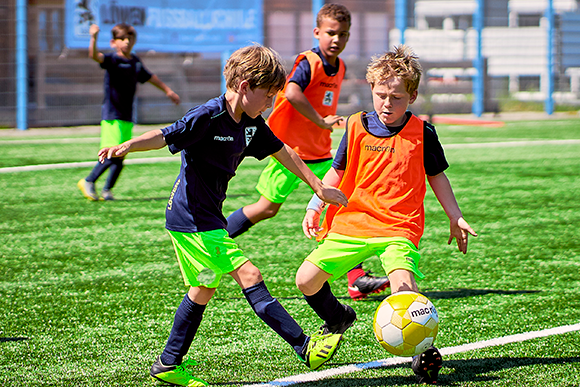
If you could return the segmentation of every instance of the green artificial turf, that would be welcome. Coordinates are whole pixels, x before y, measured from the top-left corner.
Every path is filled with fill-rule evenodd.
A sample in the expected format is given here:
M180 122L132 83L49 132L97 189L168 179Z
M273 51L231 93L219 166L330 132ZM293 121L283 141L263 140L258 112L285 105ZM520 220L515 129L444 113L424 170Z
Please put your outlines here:
M176 162L126 166L115 189L115 202L89 202L80 195L75 182L88 174L90 167L6 173L0 175L0 386L151 386L147 370L164 345L177 307L186 291L164 225L164 208L180 164ZM447 244L449 226L446 216L429 189L426 200L426 232L422 240L420 269L428 276L418 285L437 307L441 320L437 346L443 348L580 322L580 143L554 144L543 140L580 139L580 120L511 122L500 128L437 125L438 132L451 166L447 172L466 219L480 236L470 239L467 256ZM233 279L225 276L208 308L189 355L200 363L195 374L215 385L238 386L256 384L307 372L290 347L255 316ZM439 384L455 386L580 386L580 332L558 335L446 356ZM311 193L304 185L293 194L275 218L258 224L236 240L248 256L262 271L269 289L310 334L321 325L294 285L294 273L316 243L303 237L300 224ZM2 138L0 132L0 167L95 160L99 140L65 141L44 134L49 141L23 142L23 138ZM354 302L348 296L345 277L331 285L337 297L357 310L358 322L347 332L341 349L325 369L392 357L375 342L371 326L373 313L385 294ZM304 387L414 386L415 382L407 363L330 377L321 381L299 384ZM254 186L266 161L245 160L231 183L224 209L226 215L258 198ZM458 145L527 140L526 145L472 147ZM383 276L377 258L366 261L365 268ZM167 150L131 155L131 158L169 156ZM335 145L343 132L335 131ZM87 138L80 133L66 138Z

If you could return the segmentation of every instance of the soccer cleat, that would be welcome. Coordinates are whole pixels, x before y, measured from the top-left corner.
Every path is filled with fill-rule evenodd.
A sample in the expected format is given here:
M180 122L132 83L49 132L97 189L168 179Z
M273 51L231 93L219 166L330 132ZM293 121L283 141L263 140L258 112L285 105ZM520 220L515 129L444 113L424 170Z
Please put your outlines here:
M369 272L365 272L365 273L357 278L352 283L349 283L348 290L350 297L354 300L360 300L366 298L369 294L374 293L379 293L383 291L390 286L390 282L388 276L380 277L376 277L369 275Z
M299 356L300 360L304 362L311 370L315 370L321 367L325 363L331 359L340 345L342 339L342 335L329 333L330 334L322 335L316 334L311 337L308 343L305 351L302 356Z
M442 367L442 358L440 353L436 347L432 346L424 352L414 357L412 361L412 369L416 376L418 382L422 384L437 384L438 373Z
M108 201L112 201L116 199L114 197L111 190L107 190L103 189L101 193L102 200Z
M353 325L354 321L356 321L357 317L356 313L353 308L347 305L343 305L345 312L343 319L340 323L330 326L325 322L320 329L320 334L324 335L330 333L338 334L342 334L349 328Z
M94 182L88 182L84 179L82 179L78 181L77 186L85 197L90 200L93 201L98 201L99 197L96 192Z
M150 375L154 381L160 381L174 386L197 387L203 387L208 385L208 383L201 379L193 376L185 367L188 365L196 365L197 363L191 360L187 360L180 365L175 365L167 366L162 364L159 356L158 355L150 370Z

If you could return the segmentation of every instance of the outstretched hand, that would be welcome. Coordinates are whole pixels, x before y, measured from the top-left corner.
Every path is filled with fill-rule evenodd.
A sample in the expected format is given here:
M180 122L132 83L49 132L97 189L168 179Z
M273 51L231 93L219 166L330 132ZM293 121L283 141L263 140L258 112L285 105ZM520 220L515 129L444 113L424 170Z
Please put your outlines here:
M169 91L166 95L175 105L179 105L180 103L180 98L177 93L176 93L173 91Z
M343 119L343 117L339 115L328 115L323 118L323 126L320 126L324 129L327 129L331 131L333 131L333 125L340 123Z
M98 158L99 162L103 163L106 159L110 159L113 157L123 157L129 152L129 146L124 143L122 144L111 147L102 148L98 153Z
M451 219L450 226L450 236L448 242L449 246L451 244L454 238L456 239L458 248L465 255L467 251L468 241L468 233L477 238L477 234L464 219L462 216L455 221Z

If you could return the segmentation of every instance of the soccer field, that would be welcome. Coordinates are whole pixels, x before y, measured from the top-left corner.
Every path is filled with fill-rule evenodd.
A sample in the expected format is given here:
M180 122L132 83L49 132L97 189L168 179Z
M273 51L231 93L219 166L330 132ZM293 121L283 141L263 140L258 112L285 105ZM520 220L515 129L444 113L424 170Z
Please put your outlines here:
M168 150L131 154L115 189L116 202L89 202L77 191L76 182L87 175L96 160L98 135L81 130L73 134L36 133L10 137L0 130L0 386L152 386L147 372L156 355L163 349L177 307L186 292L164 224L165 205L179 168L179 157L170 156ZM449 222L429 188L426 200L426 231L421 243L421 269L427 278L418 285L437 307L441 320L436 344L445 356L438 384L454 386L580 386L580 331L533 333L580 323L580 119L508 122L502 127L436 125L451 168L447 172L464 216L480 236L470 239L468 255L459 254L455 245L447 246ZM254 315L234 280L225 276L208 308L189 355L199 363L194 373L216 386L376 387L416 385L407 361L392 357L376 342L371 327L373 312L387 293L354 302L348 296L345 277L332 284L334 294L357 311L358 321L346 333L344 342L333 360L318 373L310 373L297 359L292 349ZM269 288L309 334L315 332L321 324L294 286L294 273L316 243L303 237L300 224L311 193L303 185L272 219L259 224L237 239L247 256L260 268ZM226 215L257 198L254 186L266 161L245 160L231 183L224 211ZM364 266L383 276L378 259L370 259ZM23 168L57 163L65 167ZM343 132L335 131L335 146ZM508 340L522 333L523 341ZM104 177L96 184L102 188Z

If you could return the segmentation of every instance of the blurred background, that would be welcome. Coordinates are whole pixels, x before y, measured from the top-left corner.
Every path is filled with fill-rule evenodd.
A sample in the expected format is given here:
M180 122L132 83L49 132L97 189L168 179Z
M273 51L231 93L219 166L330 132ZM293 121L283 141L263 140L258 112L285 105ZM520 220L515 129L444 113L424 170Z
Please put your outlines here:
M297 53L314 47L312 32L315 14L325 1L295 0L178 1L174 0L1 0L0 9L0 127L16 128L91 125L99 123L104 71L88 57L89 25L96 22L101 29L97 48L108 52L111 26L121 22L132 24L136 28L138 37L134 50L148 68L180 95L183 104L175 107L152 85L139 85L136 101L136 122L140 124L166 123L178 119L190 108L220 94L223 90L221 73L224 61L236 48L255 42L269 46L280 52L289 70ZM580 107L580 0L335 0L348 7L352 14L351 38L341 56L347 63L347 79L343 82L338 113L344 115L372 108L370 92L364 78L366 66L373 55L380 54L402 42L411 46L419 56L425 71L419 92L421 97L412 107L414 114L495 114L511 111L577 111Z

